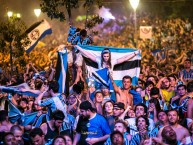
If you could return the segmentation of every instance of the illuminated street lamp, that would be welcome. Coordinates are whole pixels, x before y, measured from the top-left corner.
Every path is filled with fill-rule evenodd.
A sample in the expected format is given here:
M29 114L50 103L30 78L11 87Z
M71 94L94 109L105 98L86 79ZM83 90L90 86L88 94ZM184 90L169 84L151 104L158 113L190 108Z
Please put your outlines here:
M17 18L21 18L21 14L19 13L17 13L16 16Z
M34 9L34 12L37 18L39 17L41 13L41 9Z
M7 15L9 18L13 16L13 12L12 11L8 11L7 14Z
M134 16L135 30L135 34L136 32L137 24L136 23L137 19L136 21L137 17L136 19L136 10L139 4L139 1L141 0L129 0L129 1L131 5L134 10Z

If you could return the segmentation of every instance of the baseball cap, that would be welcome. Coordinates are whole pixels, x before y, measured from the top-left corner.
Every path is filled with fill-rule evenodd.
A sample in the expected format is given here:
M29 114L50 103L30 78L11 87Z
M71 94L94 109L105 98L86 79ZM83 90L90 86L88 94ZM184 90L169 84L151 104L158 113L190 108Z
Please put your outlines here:
M114 109L116 107L117 108L124 109L125 111L125 107L124 103L120 102L116 102L115 104L114 102Z

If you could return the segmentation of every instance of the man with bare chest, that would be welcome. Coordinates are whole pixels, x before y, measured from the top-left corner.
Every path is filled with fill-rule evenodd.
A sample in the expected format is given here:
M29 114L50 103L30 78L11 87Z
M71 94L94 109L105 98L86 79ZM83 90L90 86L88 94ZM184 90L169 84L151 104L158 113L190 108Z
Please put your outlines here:
M116 95L116 102L121 102L125 104L126 108L129 106L133 106L133 95L129 93L129 92L131 88L132 78L129 76L124 76L122 80L123 88L119 88L114 82L112 78L111 76L111 78L113 85Z
M177 137L177 140L181 142L185 139L189 137L190 135L187 129L182 126L178 123L179 119L178 113L177 110L169 110L168 115L168 117L169 123L172 128L176 133ZM158 134L159 137L161 137L161 133L163 129L164 128L160 129L159 133Z

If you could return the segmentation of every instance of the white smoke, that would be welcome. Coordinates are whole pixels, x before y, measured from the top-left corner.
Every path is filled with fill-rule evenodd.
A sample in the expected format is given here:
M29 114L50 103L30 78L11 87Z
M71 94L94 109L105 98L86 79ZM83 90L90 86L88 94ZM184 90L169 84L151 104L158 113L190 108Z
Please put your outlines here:
M106 22L112 19L114 20L115 18L110 11L110 9L109 8L105 8L103 5L98 11L97 9L97 13L98 13L100 17L104 18L104 22L105 20Z

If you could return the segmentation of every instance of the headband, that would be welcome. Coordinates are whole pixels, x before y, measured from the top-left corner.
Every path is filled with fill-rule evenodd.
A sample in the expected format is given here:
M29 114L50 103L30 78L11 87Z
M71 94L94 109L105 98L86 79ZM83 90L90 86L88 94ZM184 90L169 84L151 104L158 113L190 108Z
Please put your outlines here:
M102 51L102 55L104 53L110 53L110 51L106 49Z

